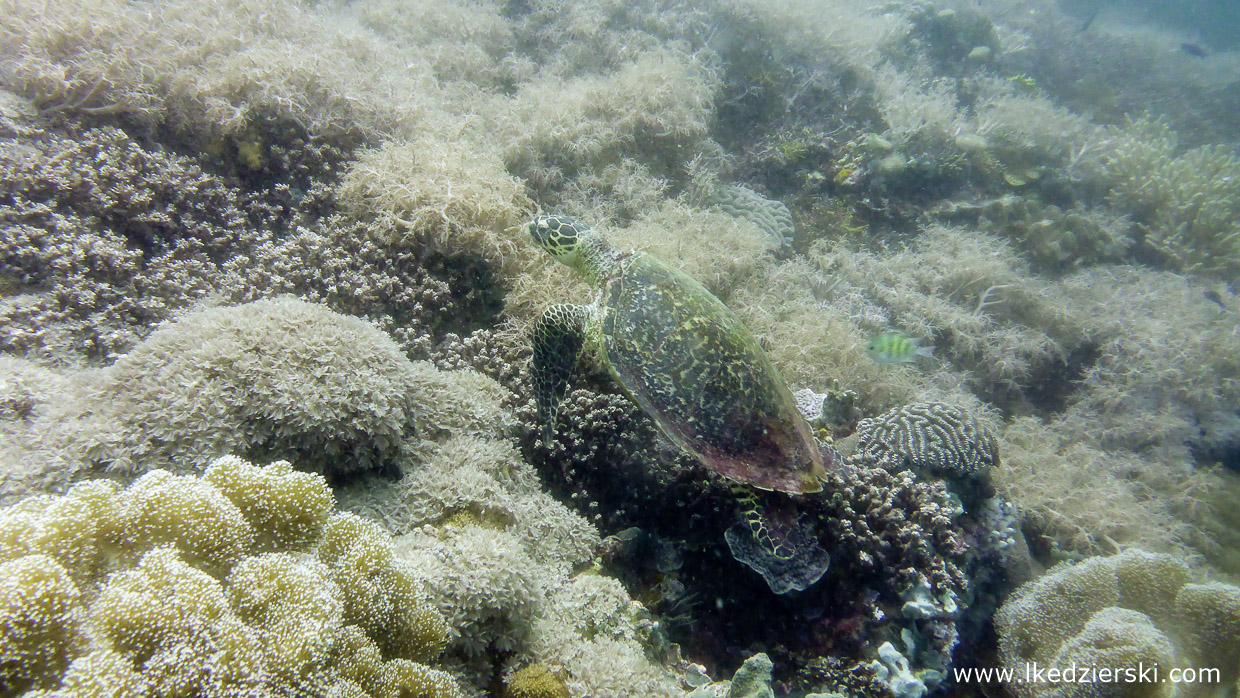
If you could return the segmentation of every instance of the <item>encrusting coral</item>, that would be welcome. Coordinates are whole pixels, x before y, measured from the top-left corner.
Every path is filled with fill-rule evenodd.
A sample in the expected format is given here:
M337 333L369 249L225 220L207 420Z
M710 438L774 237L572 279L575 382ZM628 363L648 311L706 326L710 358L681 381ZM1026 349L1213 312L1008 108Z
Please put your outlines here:
M49 698L82 694L156 696L307 690L361 696L415 695L448 698L463 695L451 675L420 663L435 660L445 647L449 629L440 613L424 599L410 570L392 556L392 540L376 525L347 514L333 513L334 499L322 476L293 472L286 461L259 467L230 455L212 463L201 478L153 470L125 489L106 481L81 482L64 495L33 497L0 511L5 536L0 552L4 574L0 594L0 684L7 690L43 689L25 695ZM79 512L84 506L92 515L85 522Z
M1087 674L1083 684L1063 687L1054 681L1031 680L1010 682L1007 687L1022 698L1098 695L1100 691L1114 696L1210 696L1235 684L1240 671L1234 659L1240 655L1240 588L1220 583L1193 584L1187 565L1171 556L1130 549L1110 558L1095 557L1075 565L1063 564L1041 578L1020 588L1001 608L995 620L1002 663L1023 678L1033 662L1045 671L1095 670L1106 669L1108 676ZM1180 681L1176 672L1184 672Z

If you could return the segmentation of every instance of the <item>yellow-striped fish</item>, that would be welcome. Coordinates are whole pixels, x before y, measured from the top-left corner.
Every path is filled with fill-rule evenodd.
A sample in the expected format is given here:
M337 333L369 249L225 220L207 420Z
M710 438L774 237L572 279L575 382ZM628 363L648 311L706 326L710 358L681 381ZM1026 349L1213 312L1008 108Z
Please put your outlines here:
M914 362L919 356L933 356L934 346L920 346L918 339L910 337L900 331L886 331L872 338L867 345L867 352L877 363L888 364Z

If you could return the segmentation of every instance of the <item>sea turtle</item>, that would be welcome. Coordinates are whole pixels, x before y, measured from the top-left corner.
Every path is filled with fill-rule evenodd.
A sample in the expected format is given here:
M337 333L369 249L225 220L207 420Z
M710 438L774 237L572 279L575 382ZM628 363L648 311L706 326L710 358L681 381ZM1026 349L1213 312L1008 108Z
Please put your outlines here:
M567 391L569 375L579 356L590 352L671 441L712 470L747 486L795 494L820 491L825 473L822 453L785 382L743 323L700 283L647 253L619 251L584 224L566 216L540 215L528 227L534 241L559 261L579 272L598 292L592 305L555 305L546 310L533 328L533 386L545 440L553 433L559 404ZM754 497L740 497L749 529L774 558L787 561L796 556L806 532L787 522L777 525L752 506ZM824 552L814 566L826 564Z

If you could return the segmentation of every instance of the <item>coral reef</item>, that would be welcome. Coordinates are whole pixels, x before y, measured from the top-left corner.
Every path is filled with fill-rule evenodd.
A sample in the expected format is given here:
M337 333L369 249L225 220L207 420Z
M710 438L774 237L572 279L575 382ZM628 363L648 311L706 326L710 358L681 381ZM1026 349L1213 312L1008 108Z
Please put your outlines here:
M1055 568L1045 576L1019 589L1002 607L995 619L1003 665L1021 672L1033 662L1049 671L1064 672L1072 666L1111 669L1109 676L1087 676L1081 687L1070 686L1066 695L1088 695L1090 691L1107 691L1115 696L1172 695L1169 686L1178 685L1176 695L1212 695L1236 682L1238 672L1234 659L1240 649L1240 588L1219 583L1193 584L1186 564L1170 556L1130 549L1118 555ZM1012 681L1007 687L1021 698L1066 694L1057 681ZM1218 674L1201 673L1202 680L1175 684L1171 672L1189 670L1194 677L1204 668L1217 670ZM1163 681L1150 680L1152 669Z
M83 693L153 695L305 690L363 695L411 694L449 697L462 695L454 677L420 662L433 661L447 644L448 628L440 614L417 593L410 571L392 558L392 540L381 529L347 514L333 514L334 498L321 476L293 472L285 461L261 468L231 456L213 462L201 478L153 470L123 490L107 480L78 483L66 495L33 497L0 511L4 523L2 613L0 684L8 690L47 689L28 695L64 696ZM271 500L250 495L264 491L279 495ZM218 490L213 482L232 485Z
M683 696L689 688L760 695L920 695L973 689L943 680L950 667L993 665L986 621L1008 590L1040 564L1104 554L1027 586L1000 616L1006 645L1048 662L1234 666L1234 589L1186 580L1240 576L1240 339L1237 335L1237 58L1218 3L1197 3L1157 29L1137 24L1162 9L1050 1L707 0L699 3L522 0L157 2L9 0L0 39L0 501L0 609L0 692L37 696L174 694L497 695L505 690L600 698ZM617 245L649 250L701 281L743 319L810 411L824 447L853 452L817 493L781 510L833 557L823 578L797 594L777 595L727 552L739 507L728 487L662 439L651 421L597 371L576 382L550 444L535 439L528 325L545 306L587 298L529 243L523 224L543 210L596 222ZM934 403L962 411L944 435L974 430L973 444L921 458L884 421ZM907 365L878 365L864 352L868 338L893 330L938 346L934 358ZM939 467L986 462L999 443L1004 467L937 482Z

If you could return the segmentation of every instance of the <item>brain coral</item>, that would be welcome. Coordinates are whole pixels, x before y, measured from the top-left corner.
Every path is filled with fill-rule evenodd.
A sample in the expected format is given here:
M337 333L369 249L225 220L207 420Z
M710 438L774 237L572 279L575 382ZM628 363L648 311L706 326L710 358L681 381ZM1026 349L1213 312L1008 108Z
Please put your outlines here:
M998 436L991 427L960 407L945 403L927 402L911 404L891 410L875 418L861 421L857 429L859 454L887 467L900 468L910 467L954 474L975 473L999 464Z
M1174 557L1131 549L1110 558L1093 558L1076 565L1061 564L1042 577L1020 588L1001 608L995 618L1002 663L1022 675L1034 663L1041 668L1103 667L1123 672L1156 665L1162 682L1126 680L1123 674L1113 682L1102 680L1081 684L1061 684L1045 681L1017 681L1007 687L1020 698L1083 696L1174 696L1189 697L1215 695L1236 683L1240 670L1240 588L1219 583L1191 584L1188 567ZM1173 670L1218 670L1217 676L1202 675L1200 681L1174 683Z
M41 696L113 695L144 696L253 695L425 696L435 698L461 696L453 676L420 663L435 659L447 643L448 627L439 612L419 595L409 567L393 559L391 539L376 525L347 514L332 514L334 499L322 476L294 472L284 461L260 468L232 456L215 461L201 478L153 470L125 489L104 480L79 483L64 495L29 498L0 513L0 693L33 689Z

